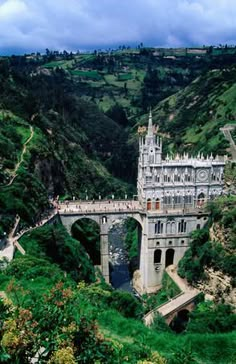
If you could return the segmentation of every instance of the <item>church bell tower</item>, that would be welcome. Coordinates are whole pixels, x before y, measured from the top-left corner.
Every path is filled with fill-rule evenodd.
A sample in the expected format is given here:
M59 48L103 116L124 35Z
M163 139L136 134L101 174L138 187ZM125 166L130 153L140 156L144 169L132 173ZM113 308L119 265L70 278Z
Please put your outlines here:
M144 127L139 127L138 131L139 135L139 152L138 173L137 188L138 194L138 198L141 204L144 205L146 200L145 188L152 178L152 171L154 166L161 164L162 156L162 142L161 138L156 135L156 129L153 125L152 120L152 113L150 109L148 124L148 128Z

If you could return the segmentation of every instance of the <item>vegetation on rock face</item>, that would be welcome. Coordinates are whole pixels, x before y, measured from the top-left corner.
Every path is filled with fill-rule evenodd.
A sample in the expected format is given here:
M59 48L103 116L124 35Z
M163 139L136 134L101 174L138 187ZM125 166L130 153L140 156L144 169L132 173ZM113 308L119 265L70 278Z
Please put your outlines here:
M72 227L72 236L82 244L88 254L94 265L100 265L101 263L100 239L100 228L98 224L94 221L89 219L83 218L76 222Z
M160 131L165 137L164 143L166 148L166 152L172 153L175 152L181 153L185 152L192 153L202 152L206 155L211 153L220 155L225 154L228 144L220 130L221 127L228 123L235 123L235 101L234 103L235 87L236 71L235 67L230 67L224 70L214 70L202 75L185 88L174 95L160 102L157 107L153 110L153 121L160 127Z
M200 303L194 311L190 313L189 318L189 322L186 330L189 332L201 333L203 334L208 333L212 333L232 331L236 329L236 314L235 314L232 306L223 304L219 304L217 305L212 302L209 301Z
M233 278L235 278L236 259L235 255L228 253L220 243L216 242L211 242L209 238L209 234L206 229L197 231L192 234L192 240L189 248L180 262L178 272L181 277L185 277L191 283L197 282L205 278L204 267L212 267L217 270L220 270L227 274Z
M41 257L59 265L66 272L70 274L75 281L83 280L91 283L95 279L93 266L89 259L84 248L80 242L70 237L62 225L58 224L59 225L49 225L34 230L21 238L21 243L26 252L36 256Z
M143 297L145 304L145 308L146 312L147 312L166 302L176 296L181 292L179 288L166 272L164 272L162 280L162 286L160 290L157 293L148 295L143 295ZM157 326L162 323L161 320L157 319L156 326Z
M139 244L139 236L138 231L140 227L138 223L135 219L131 218L128 218L125 222L125 224L127 231L125 239L125 247L128 253L130 265L130 269L132 273L137 269L138 269L139 249L140 249Z

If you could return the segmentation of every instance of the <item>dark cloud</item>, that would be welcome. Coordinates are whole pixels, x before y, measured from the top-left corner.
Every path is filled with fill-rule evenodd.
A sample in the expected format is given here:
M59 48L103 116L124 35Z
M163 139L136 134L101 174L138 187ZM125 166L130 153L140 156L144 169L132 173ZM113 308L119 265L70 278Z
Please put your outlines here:
M71 50L106 47L121 44L136 44L142 41L146 45L166 46L170 47L225 43L236 43L236 0L66 0L0 0L0 53L21 53L48 49Z

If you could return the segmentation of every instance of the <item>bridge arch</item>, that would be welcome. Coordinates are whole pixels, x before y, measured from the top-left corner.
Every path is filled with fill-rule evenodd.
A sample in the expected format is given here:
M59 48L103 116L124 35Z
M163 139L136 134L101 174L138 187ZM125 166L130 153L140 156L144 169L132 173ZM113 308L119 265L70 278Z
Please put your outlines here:
M110 282L109 261L110 254L109 247L109 240L108 238L109 232L115 220L121 220L123 221L132 218L136 223L138 227L138 240L139 244L138 249L138 255L136 259L132 262L133 266L139 268L140 264L140 253L144 220L141 214L138 212L129 211L129 210L124 212L118 207L115 212L105 211L100 212L95 213L91 211L84 214L79 211L76 213L68 211L62 211L60 214L60 218L62 223L66 228L69 234L73 236L80 242L81 238L77 233L77 237L76 237L73 230L75 230L75 226L80 224L85 225L87 221L89 226L92 220L96 224L97 228L97 234L98 238L94 245L96 245L95 254L92 250L93 245L90 249L86 249L89 255L92 260L94 265L98 265L101 267L102 273L105 279L108 283ZM86 244L82 244L87 248ZM100 246L98 243L99 240ZM82 238L83 241L83 235Z
M130 215L120 215L113 219L110 217L108 231L108 245L109 267L109 279L114 288L129 290L133 289L131 288L130 283L133 277L133 273L140 268L140 255L142 235L142 224L137 217ZM130 256L130 252L132 252L132 256Z
M71 227L71 233L72 237L79 241L82 244L89 256L94 265L101 265L101 258L100 235L100 225L95 219L91 219L91 218L87 216L85 217L81 217L74 222Z
M189 315L190 311L187 309L183 309L179 311L178 311L175 316L172 320L169 325L171 329L177 333L180 333L184 331L189 321Z

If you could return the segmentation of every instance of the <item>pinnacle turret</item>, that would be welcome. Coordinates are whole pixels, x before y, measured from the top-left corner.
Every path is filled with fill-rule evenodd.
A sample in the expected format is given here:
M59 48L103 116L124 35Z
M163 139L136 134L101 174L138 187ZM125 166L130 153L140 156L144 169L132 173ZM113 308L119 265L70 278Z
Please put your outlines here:
M152 112L150 107L149 117L148 126L148 131L147 135L151 137L152 135L153 137L153 132L152 117Z

